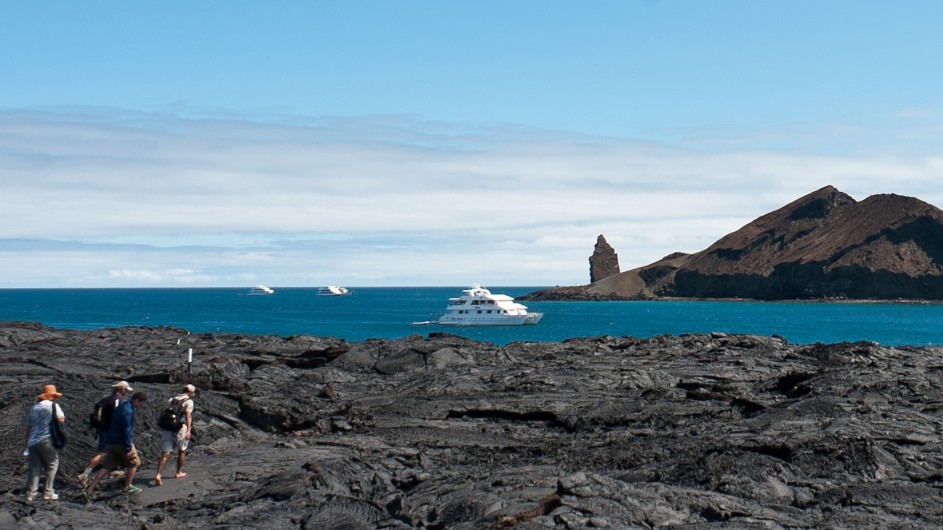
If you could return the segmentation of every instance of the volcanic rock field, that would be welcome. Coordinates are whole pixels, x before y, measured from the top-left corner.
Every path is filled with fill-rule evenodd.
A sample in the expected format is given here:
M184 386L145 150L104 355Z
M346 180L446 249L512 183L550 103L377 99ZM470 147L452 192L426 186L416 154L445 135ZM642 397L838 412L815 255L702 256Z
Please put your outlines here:
M0 322L0 460L0 528L141 529L355 529L824 528L943 528L943 448L941 444L943 349L934 347L887 347L872 343L793 345L778 337L714 334L640 338L603 336L548 343L515 342L502 347L440 333L354 343L332 338L189 333L179 328L128 328L81 331L56 329L32 323ZM137 413L136 444L144 462L134 482L145 489L131 497L121 492L119 479L104 479L92 504L82 498L76 479L94 452L94 438L85 425L93 404L118 380L126 380L151 398ZM62 454L57 481L59 501L25 501L24 417L44 384L56 384L73 438ZM173 463L168 464L163 487L152 486L160 440L156 422L162 403L189 382L197 387L193 440L184 479L172 479Z

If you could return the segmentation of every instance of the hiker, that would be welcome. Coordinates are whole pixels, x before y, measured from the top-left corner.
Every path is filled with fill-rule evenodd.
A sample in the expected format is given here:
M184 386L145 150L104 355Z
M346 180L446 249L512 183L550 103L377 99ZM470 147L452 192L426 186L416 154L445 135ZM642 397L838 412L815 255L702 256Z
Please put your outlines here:
M34 500L37 494L40 477L45 472L45 481L43 499L50 500L57 500L59 495L54 492L54 482L59 464L59 449L52 444L50 426L55 409L56 420L64 424L65 416L60 405L55 404L55 400L64 394L57 392L54 385L45 385L42 393L37 396L37 403L32 406L26 418L26 453L28 465L27 481L28 485L26 499L29 503Z
M124 465L127 470L124 481L124 493L138 493L142 489L132 484L133 479L137 469L140 465L140 460L133 443L134 437L135 409L143 404L147 399L146 392L138 391L132 394L131 399L125 401L116 408L112 416L108 430L105 435L106 449L101 468L95 475L88 487L82 489L87 501L91 501L94 490L106 473L113 470L119 465Z
M168 400L167 406L178 418L173 425L177 430L161 427L161 452L154 481L156 486L162 486L161 474L171 452L176 449L177 453L176 471L175 478L181 479L187 475L183 470L185 455L192 434L192 415L194 404L193 399L196 388L191 384L187 384L183 389L182 393Z
M96 454L92 457L83 473L78 476L78 480L82 488L86 488L93 472L100 468L100 463L105 454L106 442L105 437L114 411L133 389L127 381L120 381L112 385L112 393L98 402L92 416L92 421L98 441L97 445Z

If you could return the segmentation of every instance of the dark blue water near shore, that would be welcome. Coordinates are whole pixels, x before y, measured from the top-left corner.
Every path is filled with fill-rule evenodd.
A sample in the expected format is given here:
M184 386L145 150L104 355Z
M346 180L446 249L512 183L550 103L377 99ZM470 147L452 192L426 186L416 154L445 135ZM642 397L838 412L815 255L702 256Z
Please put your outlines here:
M444 310L448 297L460 295L462 287L408 288L351 288L351 295L340 297L317 296L314 288L277 288L274 296L248 296L248 289L201 288L195 289L0 289L0 321L34 321L61 328L90 329L124 326L172 326L195 332L224 332L262 334L331 336L359 342L368 338L399 338L414 334L444 331L501 345L514 341L559 341L567 338L604 335L646 337L664 334L701 333L714 331L782 336L795 343L833 342L867 340L890 345L943 345L943 304L929 304L754 302L661 301L657 302L529 302L530 310L546 313L538 326L485 328L460 328L412 324L436 318ZM491 287L492 291L517 297L537 289L533 287Z

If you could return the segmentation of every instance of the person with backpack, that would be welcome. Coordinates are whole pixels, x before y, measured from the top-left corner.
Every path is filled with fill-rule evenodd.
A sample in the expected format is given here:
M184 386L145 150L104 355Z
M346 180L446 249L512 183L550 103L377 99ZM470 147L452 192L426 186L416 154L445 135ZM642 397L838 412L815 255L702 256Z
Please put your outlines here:
M121 403L113 413L109 427L105 435L106 445L106 450L102 465L87 488L83 488L82 492L87 502L91 502L93 492L106 473L115 469L121 464L127 469L124 481L124 492L130 494L141 492L141 488L132 483L137 469L141 463L134 444L135 409L147 402L147 394L143 391L135 391L130 399Z
M57 391L54 385L45 385L42 393L38 395L36 403L31 407L26 420L26 442L27 448L25 454L28 463L27 476L28 489L26 496L27 502L32 502L37 494L41 475L45 473L45 481L43 499L48 500L58 500L58 495L54 490L54 482L59 464L59 449L52 443L51 421L65 422L65 414L55 400L64 394Z
M182 393L169 399L166 408L157 422L161 430L161 452L154 481L155 486L162 486L161 474L171 452L176 449L177 453L176 471L175 478L180 479L188 475L183 470L185 455L192 433L192 414L194 406L193 399L196 389L192 384L187 384L183 389Z
M125 396L133 391L127 381L120 381L112 385L112 394L104 397L97 402L89 419L90 427L95 431L95 435L98 440L96 454L92 457L83 473L78 476L78 480L82 488L86 488L93 472L97 471L104 456L106 447L105 436L108 430L113 412L125 398Z

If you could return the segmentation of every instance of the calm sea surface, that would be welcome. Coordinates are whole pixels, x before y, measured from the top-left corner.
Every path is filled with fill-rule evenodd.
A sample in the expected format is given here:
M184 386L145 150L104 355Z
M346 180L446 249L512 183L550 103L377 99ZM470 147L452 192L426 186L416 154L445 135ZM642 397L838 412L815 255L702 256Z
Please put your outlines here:
M558 341L566 338L604 335L644 337L666 334L720 332L780 335L795 343L833 342L867 340L890 345L943 345L943 304L928 304L753 302L662 301L656 302L529 302L529 310L546 313L538 326L475 328L460 328L431 325L416 325L412 322L433 320L444 311L448 298L460 295L463 287L381 288L351 288L351 294L341 297L317 296L315 288L276 288L275 296L248 296L248 289L203 288L193 289L0 289L0 321L34 321L61 328L90 329L123 326L172 326L195 332L225 332L258 334L331 336L357 342L370 338L399 338L414 334L444 331L501 345L514 341ZM517 297L539 288L535 287L488 287L494 292Z

